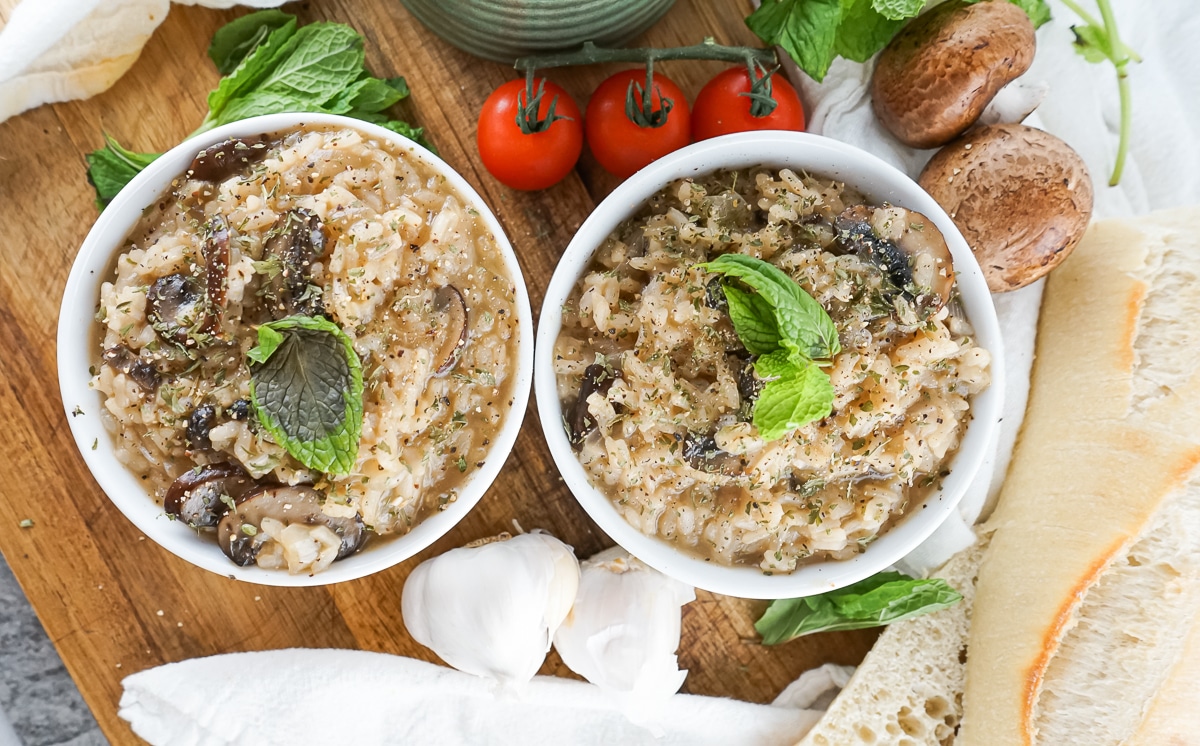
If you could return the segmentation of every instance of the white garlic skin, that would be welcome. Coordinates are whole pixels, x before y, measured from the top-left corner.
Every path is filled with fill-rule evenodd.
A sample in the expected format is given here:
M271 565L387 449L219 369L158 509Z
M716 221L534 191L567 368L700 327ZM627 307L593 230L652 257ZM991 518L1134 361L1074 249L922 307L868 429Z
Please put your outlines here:
M444 662L459 670L518 688L532 679L544 661L555 632L569 612L577 592L580 575L579 564L571 548L547 533L530 533L480 546L457 548L422 563L409 575L402 593L403 620L412 637L435 652Z
M635 721L650 716L681 687L687 672L679 670L676 652L680 644L682 606L696 598L690 586L669 578L615 547L583 563L578 593L572 611L555 635L554 646L567 666L614 697Z

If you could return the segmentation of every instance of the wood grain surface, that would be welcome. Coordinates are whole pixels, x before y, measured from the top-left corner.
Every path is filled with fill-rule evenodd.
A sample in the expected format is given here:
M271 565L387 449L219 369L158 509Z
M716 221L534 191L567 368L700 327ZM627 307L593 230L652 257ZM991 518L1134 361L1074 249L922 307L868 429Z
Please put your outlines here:
M242 12L175 6L136 64L110 91L89 100L41 107L0 124L0 445L0 547L103 729L114 744L137 742L116 711L123 676L159 664L218 653L302 646L356 648L437 660L406 634L398 603L406 575L422 560L471 540L511 528L514 518L526 529L545 528L574 546L582 558L611 544L576 503L550 460L531 401L516 448L496 483L466 520L423 554L385 572L334 587L301 589L269 588L241 583L192 567L141 535L102 494L72 443L57 387L55 345L58 308L70 265L97 214L82 155L100 145L105 130L136 150L163 150L182 140L204 117L206 95L218 78L204 51L215 29ZM443 157L475 186L498 215L520 258L536 314L557 259L580 223L616 183L586 152L574 175L550 190L526 194L504 188L484 171L474 145L476 116L487 94L517 72L455 50L419 25L396 0L316 0L287 6L305 22L324 19L348 22L365 35L368 65L377 76L406 75L414 95L400 107L405 118L424 126ZM807 667L828 661L856 664L874 639L874 632L818 635L772 649L758 645L752 623L765 604L701 592L684 611L680 665L690 670L683 691L767 702ZM724 43L753 43L742 22L750 0L679 0L664 19L634 44L683 45L711 36ZM614 66L560 69L551 75L581 103ZM691 97L723 65L719 63L674 62L660 66ZM573 677L552 651L541 672Z

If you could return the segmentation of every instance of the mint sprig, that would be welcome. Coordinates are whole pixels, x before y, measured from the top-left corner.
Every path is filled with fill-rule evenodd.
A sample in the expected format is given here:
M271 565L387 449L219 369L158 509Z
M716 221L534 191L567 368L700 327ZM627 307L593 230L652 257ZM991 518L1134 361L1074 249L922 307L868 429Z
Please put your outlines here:
M809 597L773 601L755 625L765 645L776 645L814 632L860 629L884 625L948 608L961 600L962 595L942 579L915 579L897 572L880 573L841 589Z
M737 281L722 283L734 329L747 351L757 356L755 374L767 382L754 405L752 420L764 440L776 440L812 421L828 416L832 410L833 388L830 379L817 362L826 362L841 350L836 327L824 308L784 272L768 262L743 254L725 254L700 266L703 270Z
M926 0L763 0L759 8L746 18L746 25L765 43L782 47L805 73L818 82L822 81L834 58L839 56L864 63L885 47L909 20L917 16L926 4ZM1049 20L1050 14L1045 0L1011 0L1028 14L1036 27Z
M364 67L363 39L352 27L339 23L321 22L299 27L295 16L275 10L264 10L240 17L217 31L208 52L218 70L225 75L208 97L209 112L193 136L225 124L258 115L288 112L340 114L380 125L433 150L420 128L392 118L384 112L410 94L404 78L376 79ZM88 179L97 189L97 204L102 208L118 191L160 154L128 152L109 136L105 147L88 155Z
M258 327L258 345L247 352L251 362L250 397L258 421L287 452L308 468L335 474L348 474L356 462L363 415L363 384L361 364L349 338L335 323L320 317L292 316Z

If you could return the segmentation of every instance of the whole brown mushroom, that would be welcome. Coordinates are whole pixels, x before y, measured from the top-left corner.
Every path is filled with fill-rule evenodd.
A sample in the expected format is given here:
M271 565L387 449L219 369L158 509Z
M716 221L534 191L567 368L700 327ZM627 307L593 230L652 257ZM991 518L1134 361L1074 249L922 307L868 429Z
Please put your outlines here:
M921 173L918 183L945 209L971 247L993 292L1013 290L1032 283L1061 263L1080 240L1089 224L1093 203L1093 187L1086 165L1075 151L1063 141L1043 131L1016 123L976 127L937 153Z
M1008 0L991 0L970 4L957 0L951 0L922 15L905 27L879 55L871 84L872 103L878 119L899 141L916 148L932 148L945 144L974 124L997 92L1028 69L1033 60L1036 44L1034 28L1026 13Z

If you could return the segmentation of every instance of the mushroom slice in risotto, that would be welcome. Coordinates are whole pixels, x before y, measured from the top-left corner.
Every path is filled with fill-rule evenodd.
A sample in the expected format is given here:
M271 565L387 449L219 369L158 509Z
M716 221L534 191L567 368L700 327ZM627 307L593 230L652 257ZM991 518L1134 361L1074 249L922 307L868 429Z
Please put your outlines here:
M164 511L194 528L211 528L217 526L220 519L238 499L257 485L247 472L237 464L230 462L220 462L190 469L179 476L168 489L164 501Z
M948 301L954 284L953 261L944 237L933 221L918 212L892 206L875 208L864 205L855 205L843 211L835 222L838 239L844 248L879 266L891 282L924 311L937 311Z
M262 554L277 560L268 564L273 567L287 565L291 572L300 572L326 566L334 560L344 558L359 550L365 540L364 525L359 515L349 518L332 517L323 512L321 506L324 495L311 487L303 485L292 486L270 485L246 493L220 521L217 528L219 546L237 565L263 564Z

